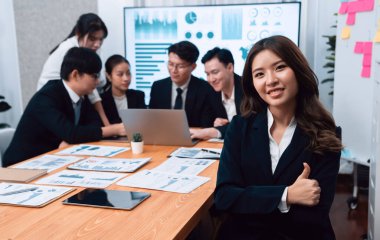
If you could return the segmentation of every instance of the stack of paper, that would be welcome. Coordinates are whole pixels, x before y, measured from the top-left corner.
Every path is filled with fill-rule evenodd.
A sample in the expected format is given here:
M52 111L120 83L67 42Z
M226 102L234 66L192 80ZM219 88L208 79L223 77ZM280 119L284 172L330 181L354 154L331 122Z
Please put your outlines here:
M67 156L48 155L44 155L44 156L36 158L30 161L23 162L14 167L14 168L35 169L46 169L48 173L49 172L60 168L66 165L77 161L84 158L83 157Z
M74 190L73 188L62 187L42 186L30 184L6 183L0 183L0 204L4 204L25 206L36 207L40 207L44 206L58 198Z
M133 172L151 160L151 158L138 158L134 159L120 158L105 158L91 157L75 163L67 167L70 169L81 170L103 171L110 172Z
M215 148L189 148L181 147L179 148L170 154L170 156L184 158L194 158L213 159L220 159L221 149Z

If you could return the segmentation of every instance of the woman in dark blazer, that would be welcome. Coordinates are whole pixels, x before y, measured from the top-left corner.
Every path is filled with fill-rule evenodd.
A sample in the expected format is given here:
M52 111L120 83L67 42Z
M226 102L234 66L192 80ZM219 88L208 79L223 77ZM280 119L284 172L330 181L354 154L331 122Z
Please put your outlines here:
M298 47L288 38L281 36L274 36L258 41L249 52L242 77L244 95L241 108L242 116L235 116L227 130L219 167L215 195L215 208L225 214L226 218L219 229L218 239L336 239L329 218L329 212L334 196L336 179L339 168L340 151L342 147L333 118L323 107L318 98L317 79Z
M118 112L121 110L131 108L139 108L141 109L146 108L145 100L145 96L144 92L137 90L129 89L131 78L130 63L123 56L119 55L113 55L107 59L105 65L107 81L107 85L105 87L105 92L101 95L103 107L105 111L106 115L109 120L111 124L118 123L122 122Z

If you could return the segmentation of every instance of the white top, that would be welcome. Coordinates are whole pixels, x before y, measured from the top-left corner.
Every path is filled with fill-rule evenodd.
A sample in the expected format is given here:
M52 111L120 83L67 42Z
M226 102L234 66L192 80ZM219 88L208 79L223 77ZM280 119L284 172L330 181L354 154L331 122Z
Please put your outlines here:
M75 108L74 104L75 104L80 100L80 96L75 93L67 84L65 80L62 80L64 86L68 93L73 105L73 108Z
M297 124L294 117L291 120L281 139L280 144L277 144L276 142L271 135L270 130L272 126L274 121L273 116L269 109L267 110L268 126L268 133L269 139L270 151L272 166L272 172L273 174L278 164L280 158L283 153L289 145L293 137ZM286 187L284 191L282 196L281 201L278 206L279 210L283 213L287 213L290 209L290 205L289 207L286 202L287 196L288 187Z
M235 101L234 96L234 88L233 86L232 93L232 94L230 98L227 98L223 92L222 91L221 97L222 95L222 102L225 109L227 113L228 121L231 122L232 118L237 114L236 109Z
M113 96L114 100L119 116L123 115L120 113L122 109L123 110L128 109L128 104L126 95L125 94L119 97L120 96Z
M37 86L37 92L41 88L50 80L54 80L61 79L60 74L61 66L65 55L67 51L73 47L80 47L76 36L74 36L62 42L55 51L51 54L49 56L43 67ZM93 93L88 96L92 104L96 102L101 101L101 99L97 90L98 89L94 89Z
M180 87L183 91L181 95L182 99L182 101L183 107L182 105L181 109L185 109L185 104L186 98L188 87L191 77L191 75L189 79L184 85L180 86L179 86L173 82L172 83L172 94L171 103L172 109L173 109L175 105L175 101L177 94L177 88Z

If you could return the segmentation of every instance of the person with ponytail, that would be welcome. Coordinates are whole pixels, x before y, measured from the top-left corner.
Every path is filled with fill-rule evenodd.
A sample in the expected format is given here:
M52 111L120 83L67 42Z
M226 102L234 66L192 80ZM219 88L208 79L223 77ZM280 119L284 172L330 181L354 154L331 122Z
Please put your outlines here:
M122 56L117 54L115 54L108 58L105 64L107 83L104 87L104 92L101 94L103 107L108 118L111 124L117 123L121 123L122 121L119 114L122 110L129 109L143 109L147 108L145 101L145 95L143 91L138 90L130 89L130 86L132 78L131 71L131 67L129 61Z
M272 36L261 40L254 44L247 57L242 78L244 96L241 105L241 116L235 116L227 129L219 165L214 201L216 210L225 215L225 220L219 228L218 239L335 239L335 235L329 219L329 211L334 198L336 181L339 168L341 148L340 131L329 112L324 108L318 98L318 80L299 48L289 39L283 36Z
M90 49L94 51L98 51L108 34L107 28L99 16L93 13L87 13L80 16L67 38L50 51L50 55L44 65L37 85L37 90L41 89L48 81L60 79L60 70L63 59L67 51L73 47L82 47ZM108 126L110 124L105 114L101 103L101 99L97 90L95 89L91 94L87 95L97 111L102 121L104 126Z

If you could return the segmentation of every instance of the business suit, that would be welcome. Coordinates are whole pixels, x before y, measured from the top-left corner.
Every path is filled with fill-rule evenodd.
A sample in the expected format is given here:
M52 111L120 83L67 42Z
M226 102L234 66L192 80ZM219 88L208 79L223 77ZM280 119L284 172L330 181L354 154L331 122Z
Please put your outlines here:
M215 205L218 210L229 214L228 218L220 227L219 239L336 239L329 218L329 211L334 197L336 178L339 168L340 153L327 153L322 157L313 153L308 149L309 139L297 125L292 139L289 145L282 155L273 175L271 168L271 159L269 147L268 125L266 111L246 118L235 116L227 131L218 171L217 186L215 192ZM297 205L292 205L288 213L281 213L278 208L285 187L292 185L303 170L303 162L307 162L311 169L309 178L317 180L321 188L320 203L312 207Z
M111 124L119 123L123 122L122 121L118 113L118 111L112 93L112 88L110 88L102 94L101 95L103 108L108 119ZM128 108L131 109L145 109L146 107L145 100L145 96L144 92L138 90L128 89L126 92L126 96L128 104Z
M215 111L211 107L211 101L213 101L216 96L214 92L207 82L198 78L191 76L191 78L188 86L184 109L186 113L189 126L192 127L211 127L215 118ZM177 96L172 96L172 81L170 77L161 80L155 81L152 86L151 91L151 96L149 106L149 108L154 109L171 109L171 98Z
M32 98L28 104L22 116L18 125L14 136L4 156L4 165L8 166L50 151L56 149L62 141L72 144L101 140L102 135L101 122L99 117L86 95L81 105L80 117L77 126L74 121L75 116L72 101L61 80L51 80L42 87Z
M236 110L236 114L240 116L240 106L243 95L243 91L242 87L241 78L238 74L234 74L234 99ZM228 119L227 113L222 101L222 92L218 92L217 95L217 101L213 104L216 106L212 108L216 109L216 117L219 118L223 118ZM216 127L220 132L221 133L221 137L224 138L226 130L227 130L228 124L227 125Z

